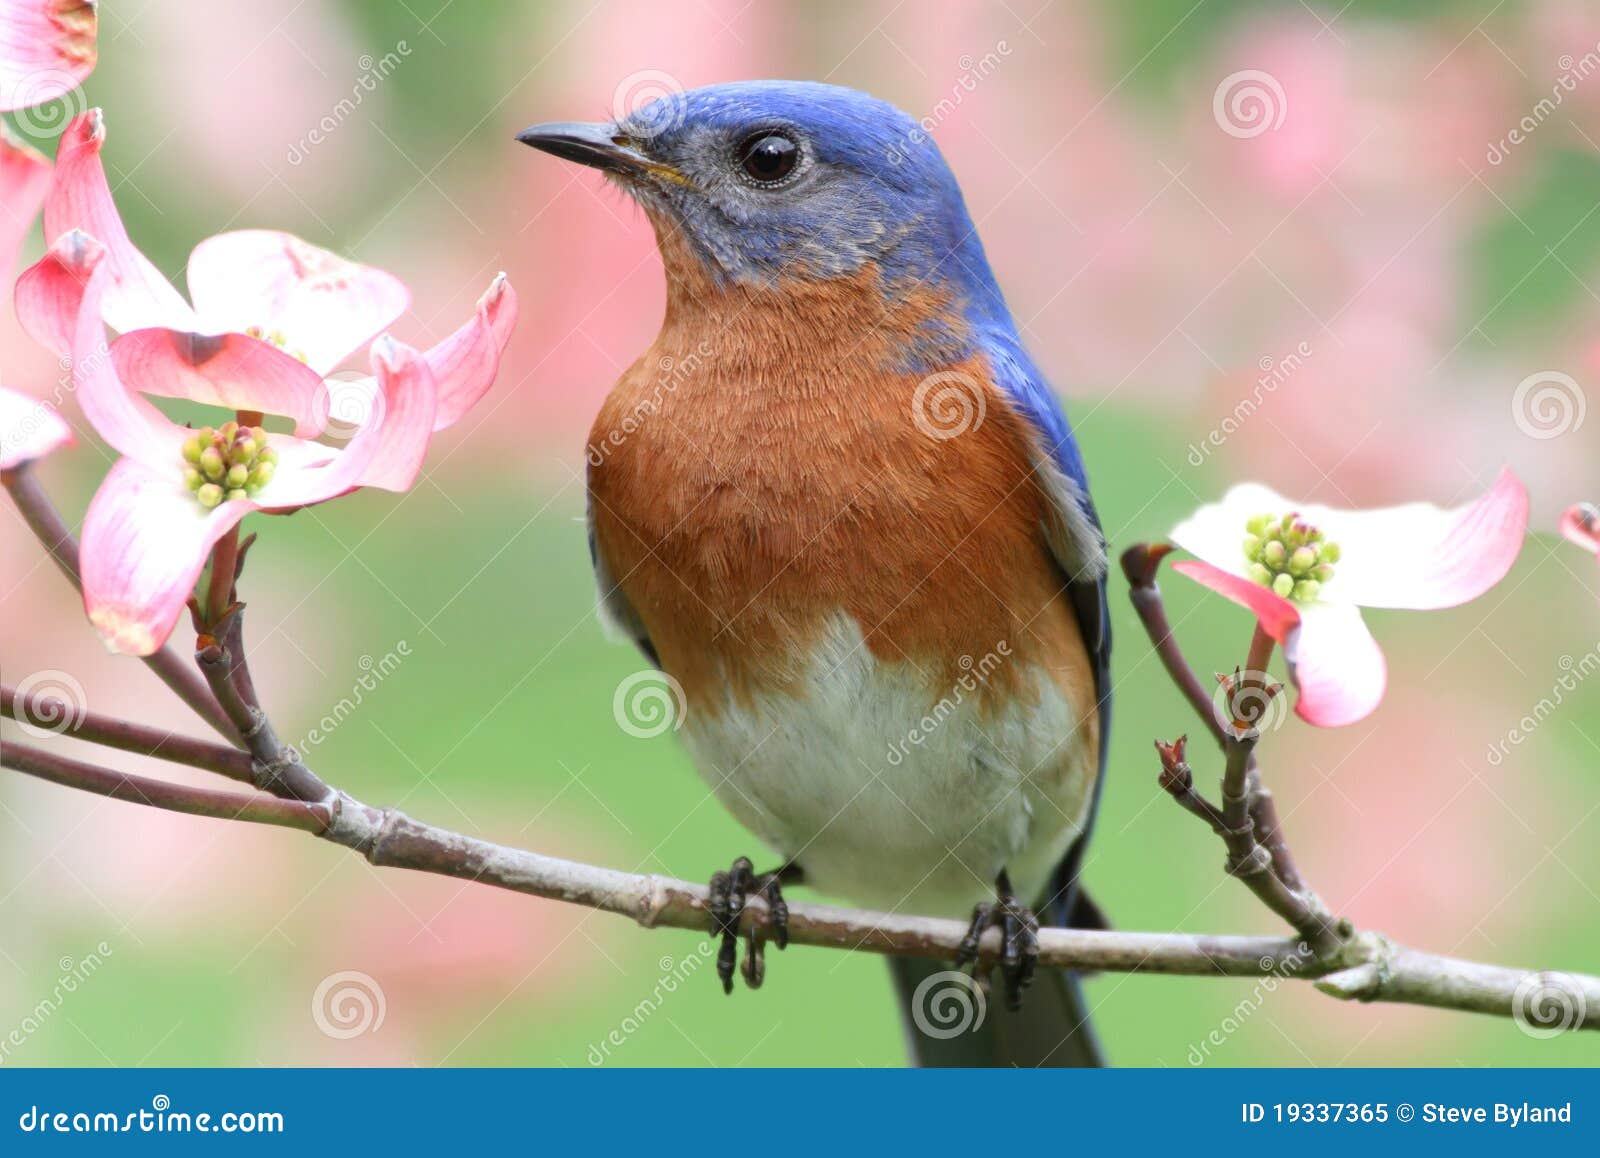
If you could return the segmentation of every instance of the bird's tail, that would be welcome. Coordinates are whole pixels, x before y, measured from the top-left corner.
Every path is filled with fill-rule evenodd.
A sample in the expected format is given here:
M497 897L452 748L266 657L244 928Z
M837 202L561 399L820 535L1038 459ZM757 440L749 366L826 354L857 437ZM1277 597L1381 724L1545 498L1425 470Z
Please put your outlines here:
M979 994L969 976L953 971L948 963L927 959L893 958L890 962L912 1064L927 1067L1097 1067L1105 1065L1076 973L1057 969L1041 969L1025 995L1021 1011L1007 1011L997 991L992 1001Z

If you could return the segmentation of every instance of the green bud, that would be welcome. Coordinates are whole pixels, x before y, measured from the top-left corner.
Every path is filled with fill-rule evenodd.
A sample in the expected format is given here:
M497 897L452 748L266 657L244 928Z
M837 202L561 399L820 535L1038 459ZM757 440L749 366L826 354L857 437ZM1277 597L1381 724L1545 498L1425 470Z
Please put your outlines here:
M214 447L207 447L201 455L199 462L200 469L208 479L214 482L221 480L224 475L226 467L221 453Z
M247 463L253 461L258 452L258 444L248 436L243 436L236 441L233 448L232 454L235 461L243 461Z
M1261 540L1253 534L1243 540L1243 551L1248 560L1255 561L1259 559L1262 546Z
M1317 597L1321 586L1315 579L1307 579L1295 583L1293 589L1293 597L1296 601L1305 602L1314 601Z
M219 432L225 441L232 441L239 428L238 423L234 421L230 420L221 427Z
M1295 587L1295 582L1292 577L1286 574L1279 574L1272 580L1271 589L1282 598L1288 598L1293 594Z
M249 474L248 486L253 491L257 491L266 486L272 479L275 472L275 465L270 462L258 462Z
M1341 549L1337 543L1330 541L1322 542L1320 550L1320 556L1322 561L1329 564L1337 563L1341 556Z
M1334 567L1330 564L1326 563L1322 563L1312 570L1312 577L1320 582L1326 582L1331 579L1334 573Z
M196 497L202 506L209 509L219 506L223 500L224 494L222 488L212 483L205 483L196 491Z
M1266 530L1273 520L1271 515L1262 514L1250 518L1247 522L1247 529L1252 536L1263 537Z
M198 470L192 467L187 467L184 471L184 482L187 489L191 491L197 491L205 482L204 477Z
M1252 581L1263 587L1271 587L1273 580L1273 574L1259 562L1253 562L1247 569L1247 574Z
M229 501L244 499L249 497L246 491L240 488L235 488L228 491L226 496Z
M1288 554L1283 542L1273 539L1264 544L1261 554L1261 561L1270 569L1275 571L1280 570L1285 566Z
M1296 548L1288 560L1287 566L1290 573L1297 577L1303 577L1317 564L1317 552L1309 546L1301 546Z
M209 441L197 434L192 436L184 442L182 449L182 456L185 461L191 464L199 464L202 453Z
M268 446L259 452L257 459L258 464L275 465L279 462L279 456L276 450Z
M246 484L250 475L250 470L246 465L236 463L229 468L226 477L227 486L234 489L241 488Z

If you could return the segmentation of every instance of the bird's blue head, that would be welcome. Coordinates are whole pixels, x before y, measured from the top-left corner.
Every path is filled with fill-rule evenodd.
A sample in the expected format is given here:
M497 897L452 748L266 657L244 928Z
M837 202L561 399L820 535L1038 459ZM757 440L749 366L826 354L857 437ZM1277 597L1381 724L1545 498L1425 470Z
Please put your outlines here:
M969 320L980 323L1004 316L1004 307L954 176L925 128L897 108L855 90L817 83L762 81L716 85L665 96L612 124L540 124L518 138L551 154L604 170L645 207L660 232L672 231L715 282L762 286L794 278L817 280L846 277L874 265L887 294L922 286L945 290Z

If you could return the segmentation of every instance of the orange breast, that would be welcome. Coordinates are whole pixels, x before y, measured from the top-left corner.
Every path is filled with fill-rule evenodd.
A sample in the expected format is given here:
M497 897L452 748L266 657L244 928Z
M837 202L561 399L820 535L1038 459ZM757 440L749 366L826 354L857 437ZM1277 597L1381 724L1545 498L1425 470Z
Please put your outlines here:
M871 273L852 280L803 285L784 291L715 291L677 281L657 344L620 380L595 422L590 444L592 512L598 550L670 672L682 683L695 711L713 711L758 689L780 689L795 679L827 619L843 611L860 625L867 647L879 661L911 663L927 675L931 701L970 663L1004 645L1019 662L1003 664L980 690L984 697L1027 695L1027 669L1043 665L1092 718L1093 680L1063 583L1039 530L1045 499L1028 472L1028 428L991 386L980 360L950 368L985 393L982 423L951 438L932 438L914 418L920 376L884 371L932 318L948 316L947 303L915 293L886 303Z

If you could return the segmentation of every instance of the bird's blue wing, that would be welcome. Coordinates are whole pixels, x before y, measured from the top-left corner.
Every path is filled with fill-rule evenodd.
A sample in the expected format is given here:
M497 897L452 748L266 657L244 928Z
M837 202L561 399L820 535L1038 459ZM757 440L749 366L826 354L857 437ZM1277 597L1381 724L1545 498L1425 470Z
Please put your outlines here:
M1099 766L1088 822L1057 870L1051 889L1052 924L1083 923L1073 915L1093 912L1093 906L1080 901L1078 875L1104 783L1111 723L1111 643L1107 583L1107 550L1078 445L1059 400L1014 337L989 343L986 351L997 387L1036 435L1034 467L1052 508L1043 532L1063 573L1085 646L1089 649L1095 678L1100 739Z

